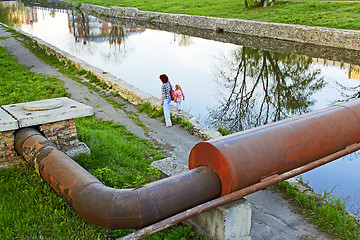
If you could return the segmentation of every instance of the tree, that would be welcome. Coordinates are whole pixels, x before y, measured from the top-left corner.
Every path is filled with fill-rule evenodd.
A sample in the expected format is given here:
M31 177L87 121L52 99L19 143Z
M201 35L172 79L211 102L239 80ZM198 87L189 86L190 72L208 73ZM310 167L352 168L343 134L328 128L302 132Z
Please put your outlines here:
M260 3L259 1L258 6L262 5L263 7L267 7L269 4L269 0L260 0ZM248 1L246 0L244 0L244 7L247 8L248 8ZM270 6L274 6L275 2L275 0L270 0Z

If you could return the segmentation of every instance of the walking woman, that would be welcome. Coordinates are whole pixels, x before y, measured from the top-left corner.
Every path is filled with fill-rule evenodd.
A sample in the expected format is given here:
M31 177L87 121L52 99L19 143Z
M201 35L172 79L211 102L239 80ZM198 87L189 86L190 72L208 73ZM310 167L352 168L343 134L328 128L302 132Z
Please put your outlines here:
M161 76L160 74L160 79L162 82L163 83L161 89L162 90L161 105L163 106L164 112L165 121L166 127L171 127L172 125L171 119L170 116L170 110L171 96L170 92L171 86L168 79L167 75L163 74Z

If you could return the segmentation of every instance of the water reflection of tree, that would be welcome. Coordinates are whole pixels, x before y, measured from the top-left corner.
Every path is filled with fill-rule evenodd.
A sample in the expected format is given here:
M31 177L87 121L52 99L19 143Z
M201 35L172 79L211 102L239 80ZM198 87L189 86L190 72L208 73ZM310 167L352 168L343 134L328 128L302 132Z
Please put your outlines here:
M112 25L109 34L109 41L110 45L116 45L121 46L122 43L125 37L125 35L124 28L120 26Z
M70 31L74 33L75 41L82 39L84 44L88 44L91 42L88 40L99 38L97 39L108 38L109 45L117 45L120 47L125 37L125 33L124 28L120 26L114 25L110 23L96 19L95 24L93 19L91 23L91 16L85 14L80 12L76 15L74 11L71 12L72 22ZM99 28L100 32L96 31L92 32L93 28Z
M214 109L210 109L210 115L209 124L214 127L221 126L225 127L231 132L235 132L251 128L307 112L314 103L310 96L325 86L324 78L318 78L319 70L310 69L311 58L300 56L283 54L244 47L234 51L231 61L226 61L226 70L219 70L218 79L218 83L221 85L220 89L225 89L227 97L223 97L220 101L220 107Z
M343 98L336 101L335 103L344 102L348 101L353 99L360 98L360 85L352 87L349 87L342 84L338 82L336 82L340 90L341 95ZM348 78L350 79L354 77L354 79L359 79L360 73L360 66L358 65L351 65L350 63L350 66L348 74Z
M174 34L174 42L178 41L179 46L190 46L192 43L191 37L187 35L178 34Z
M341 92L341 96L344 98L338 100L333 103L334 104L341 102L345 102L349 101L353 99L360 98L360 85L353 87L349 87L345 86L340 83L337 82L336 84L337 84Z
M17 24L25 21L25 22L30 21L28 22L29 24L31 20L30 15L30 9L24 6L24 4L20 2L11 2L3 3L5 2L0 2L0 22L12 27Z

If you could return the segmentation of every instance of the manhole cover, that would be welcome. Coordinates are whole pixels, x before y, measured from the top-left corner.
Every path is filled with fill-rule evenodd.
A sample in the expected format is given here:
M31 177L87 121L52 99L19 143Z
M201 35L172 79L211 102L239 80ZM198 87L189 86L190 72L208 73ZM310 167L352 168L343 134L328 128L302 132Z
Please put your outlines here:
M61 99L51 99L47 100L38 101L27 103L24 106L24 110L31 111L38 111L49 110L61 107L63 106L63 101L62 103Z

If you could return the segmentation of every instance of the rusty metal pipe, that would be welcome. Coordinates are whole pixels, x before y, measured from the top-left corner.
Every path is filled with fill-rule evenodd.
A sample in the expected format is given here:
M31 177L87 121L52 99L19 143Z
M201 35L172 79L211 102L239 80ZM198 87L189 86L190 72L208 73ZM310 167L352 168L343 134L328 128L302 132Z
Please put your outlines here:
M106 187L63 153L55 147L35 130L22 129L16 134L15 143L16 150L30 163L38 170L41 175L74 209L87 222L113 229L118 228L140 228L215 198L221 194L225 195L243 188L247 189L270 176L280 175L340 151L353 144L360 142L360 99L325 109L225 137L197 144L191 151L189 159L189 166L192 170L182 175L166 179L146 185L137 189L114 189Z
M211 168L204 166L177 176L168 178L133 189L116 189L105 186L98 180L65 154L56 148L53 144L34 129L30 128L25 128L18 131L15 137L15 148L24 158L28 162L39 172L42 177L86 222L108 228L113 229L140 228L161 220L175 214L219 196L221 192L221 184L217 175Z
M266 188L290 178L311 170L315 168L323 165L360 149L360 144L353 144L345 149L310 163L277 176L270 178L266 179L266 180L236 191L192 208L180 213L137 231L130 234L119 239L120 240L130 240L141 239L148 236L184 221L202 213L236 200L240 198L255 192Z
M220 178L222 183L222 196L257 183L269 176L278 175L307 164L341 150L353 144L360 142L360 99L356 99L348 102L324 109L266 125L206 142L197 143L191 151L189 158L189 169L193 169L199 166L207 165L216 171Z

